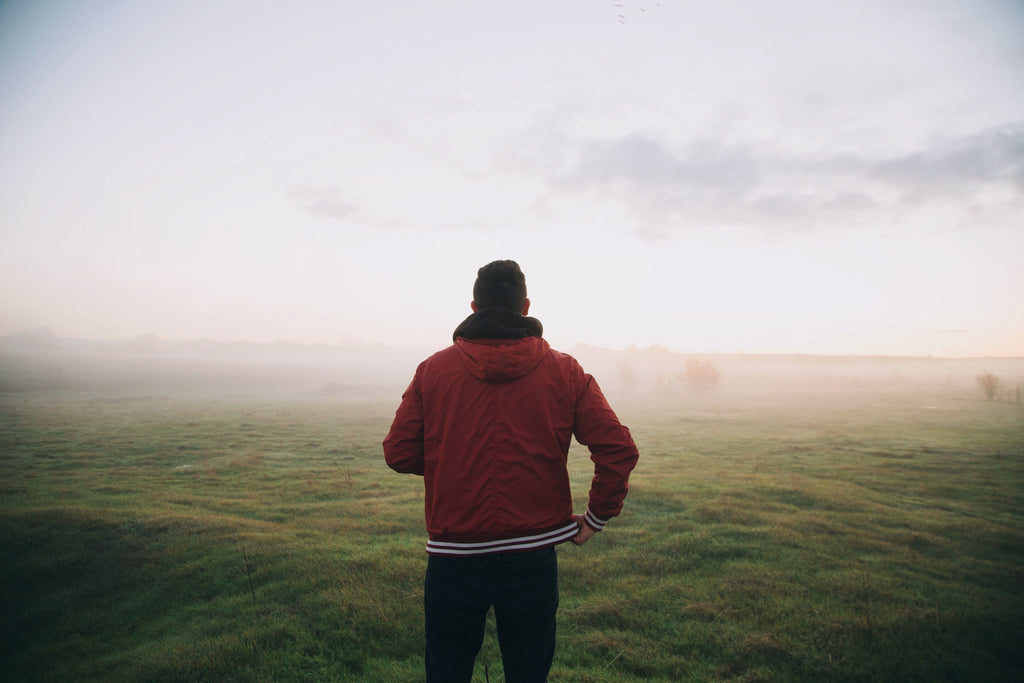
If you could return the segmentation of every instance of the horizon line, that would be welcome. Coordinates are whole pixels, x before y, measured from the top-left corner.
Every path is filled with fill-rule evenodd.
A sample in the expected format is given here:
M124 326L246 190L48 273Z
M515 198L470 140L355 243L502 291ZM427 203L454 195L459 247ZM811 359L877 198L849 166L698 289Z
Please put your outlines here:
M395 346L381 341L333 342L315 342L278 338L271 341L257 341L249 339L178 338L166 339L151 335L140 334L133 338L112 337L108 338L58 337L44 327L0 336L0 348L18 348L22 350L51 350L62 342L76 344L103 346L120 345L125 350L139 352L155 352L162 346L185 346L189 345L262 347L279 350L346 350L389 351L405 353L432 353L438 349L432 346ZM1024 360L1024 355L952 355L843 352L763 351L682 350L660 343L652 343L642 347L635 342L623 347L605 346L591 342L577 341L566 348L574 349L584 348L613 353L639 352L661 350L674 354L696 356L748 356L753 357L776 356L826 358L854 358L944 360Z

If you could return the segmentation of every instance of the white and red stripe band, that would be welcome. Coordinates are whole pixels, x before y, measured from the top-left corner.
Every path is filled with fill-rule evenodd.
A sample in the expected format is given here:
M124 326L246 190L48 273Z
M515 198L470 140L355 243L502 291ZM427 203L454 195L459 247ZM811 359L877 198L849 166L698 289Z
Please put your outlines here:
M610 520L603 520L595 516L588 507L584 515L584 520L587 525L596 531L601 531Z
M477 542L457 542L429 539L426 546L428 553L439 555L477 555L538 549L562 543L571 539L579 532L579 526L574 521L562 527L545 533L491 541Z

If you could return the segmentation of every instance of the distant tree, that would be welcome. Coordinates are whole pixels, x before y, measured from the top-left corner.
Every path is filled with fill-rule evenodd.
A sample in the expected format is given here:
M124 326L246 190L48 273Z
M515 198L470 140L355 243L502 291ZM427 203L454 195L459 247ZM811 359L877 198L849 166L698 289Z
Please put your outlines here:
M636 380L636 372L634 367L626 361L624 360L619 363L618 369L620 382L625 389L630 390L634 387Z
M705 359L690 359L685 362L685 372L677 375L679 380L688 382L693 389L700 391L715 386L719 382L721 375L720 371L712 361Z
M35 327L34 329L21 331L10 336L9 339L13 344L26 348L49 348L57 345L57 338L53 331L48 327Z
M992 400L997 394L1000 384L1000 379L989 372L985 372L976 376L976 381L988 400Z

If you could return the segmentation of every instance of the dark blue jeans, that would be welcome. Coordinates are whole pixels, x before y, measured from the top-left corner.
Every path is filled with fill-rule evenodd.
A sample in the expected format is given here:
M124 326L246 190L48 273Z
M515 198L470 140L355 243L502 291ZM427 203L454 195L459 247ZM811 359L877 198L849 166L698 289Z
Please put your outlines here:
M538 551L477 556L429 556L425 582L426 678L428 683L463 683L471 680L475 659L482 645L487 611L493 605L506 683L542 683L546 680L554 655L558 599L557 558L555 549L550 547Z

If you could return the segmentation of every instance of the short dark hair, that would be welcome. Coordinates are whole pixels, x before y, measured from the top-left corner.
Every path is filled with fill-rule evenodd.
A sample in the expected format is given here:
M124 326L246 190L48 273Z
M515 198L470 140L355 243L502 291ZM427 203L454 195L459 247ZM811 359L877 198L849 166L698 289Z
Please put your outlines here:
M521 313L527 297L527 291L525 277L517 263L511 260L496 260L480 268L473 289L474 301L478 308L499 307L509 309L516 313Z

